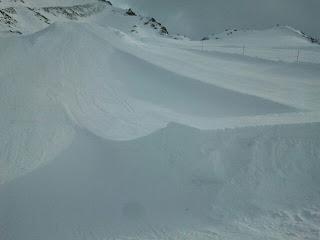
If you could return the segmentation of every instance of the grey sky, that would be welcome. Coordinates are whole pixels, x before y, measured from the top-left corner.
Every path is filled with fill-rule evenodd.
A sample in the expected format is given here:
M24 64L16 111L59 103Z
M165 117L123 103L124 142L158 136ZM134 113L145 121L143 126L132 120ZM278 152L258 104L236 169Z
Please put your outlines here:
M167 26L171 32L180 33L187 35L194 38L199 38L206 35L223 31L226 28L255 28L257 29L270 27L278 24L285 25L289 25L304 31L316 37L320 37L320 0L112 0L113 3L134 8L147 15L155 17Z

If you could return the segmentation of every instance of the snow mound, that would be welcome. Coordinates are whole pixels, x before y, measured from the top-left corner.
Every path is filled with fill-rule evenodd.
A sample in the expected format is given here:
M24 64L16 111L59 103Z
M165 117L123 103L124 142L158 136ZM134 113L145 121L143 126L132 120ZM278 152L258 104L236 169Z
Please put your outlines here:
M48 161L71 141L73 134L73 126L79 126L105 138L119 140L131 139L143 136L163 127L170 122L176 122L202 128L212 122L212 118L257 115L295 111L293 108L267 100L228 90L165 70L126 51L126 46L130 44L130 38L123 33L110 29L104 29L106 38L102 38L91 25L80 23L54 23L44 30L31 35L15 38L4 38L0 40L1 46L4 50L0 57L2 82L1 95L1 111L3 115L1 127L2 134L1 145L1 159L5 159L1 173L1 182L31 170ZM15 142L19 135L26 136ZM56 141L63 136L64 140ZM33 139L26 143L27 138Z

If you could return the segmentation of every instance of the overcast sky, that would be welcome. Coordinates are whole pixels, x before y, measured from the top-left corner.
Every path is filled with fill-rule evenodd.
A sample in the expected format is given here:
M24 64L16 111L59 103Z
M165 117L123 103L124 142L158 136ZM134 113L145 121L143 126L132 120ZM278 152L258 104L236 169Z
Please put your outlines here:
M271 27L277 24L285 25L289 25L304 31L316 37L320 37L320 0L111 0L115 5L119 4L125 7L131 7L144 14L155 17L167 26L171 32L184 34L193 38L199 38L207 35L211 33L217 33L222 31L226 28L254 28L258 29Z

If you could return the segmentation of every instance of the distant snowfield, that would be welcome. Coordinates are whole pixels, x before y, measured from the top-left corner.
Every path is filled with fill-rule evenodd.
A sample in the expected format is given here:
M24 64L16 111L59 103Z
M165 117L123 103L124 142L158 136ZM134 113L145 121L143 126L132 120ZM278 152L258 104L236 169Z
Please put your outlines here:
M15 7L0 14L11 23L2 22L0 44L0 183L0 237L5 240L66 239L319 239L320 235L320 60L320 45L313 44L299 32L288 27L279 27L263 31L234 31L213 36L207 41L200 42L163 34L160 24L154 20L140 16L128 16L125 12L101 1L71 8L43 8L34 1L33 9L27 8L29 2L13 3L7 0L2 7L9 3Z

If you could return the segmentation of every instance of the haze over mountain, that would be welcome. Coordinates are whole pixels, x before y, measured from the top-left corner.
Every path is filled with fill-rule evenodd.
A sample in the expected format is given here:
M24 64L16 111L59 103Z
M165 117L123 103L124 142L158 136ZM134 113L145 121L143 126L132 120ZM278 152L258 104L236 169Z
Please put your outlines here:
M115 0L114 3L126 7L131 7L140 11L147 15L151 15L157 18L170 27L169 29L173 32L180 33L198 39L209 34L222 32L225 28L258 29L269 28L277 24L284 25L288 25L302 30L316 37L320 37L320 26L319 28L320 16L319 12L320 6L320 1L316 0L222 0L178 0L174 1L170 0Z

